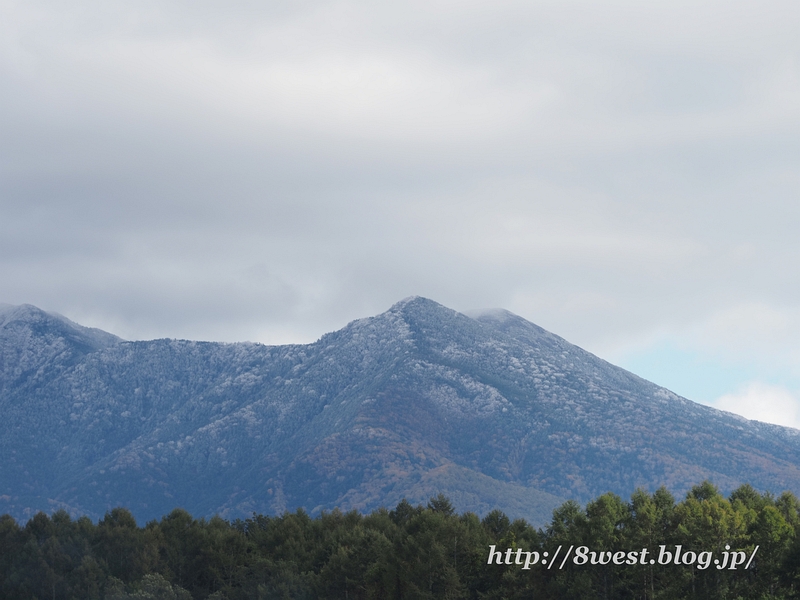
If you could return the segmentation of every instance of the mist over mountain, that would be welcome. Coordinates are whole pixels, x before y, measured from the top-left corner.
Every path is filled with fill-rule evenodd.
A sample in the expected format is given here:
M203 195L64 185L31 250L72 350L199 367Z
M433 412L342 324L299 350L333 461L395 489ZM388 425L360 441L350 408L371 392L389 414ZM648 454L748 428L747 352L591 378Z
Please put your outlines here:
M539 524L550 518L552 509L569 497L583 502L609 490L626 497L638 486L653 490L663 484L678 494L706 478L727 492L745 481L762 490L800 492L800 431L748 420L695 403L610 364L508 311L494 310L467 316L420 297L401 301L379 316L358 320L308 345L229 344L165 339L130 342L29 306L0 305L0 510L23 520L38 510L64 509L96 518L114 506L128 506L139 520L157 518L180 506L199 516L217 513L229 518L304 508L313 514L331 508L369 510L407 498L416 503L444 491L458 509L484 513L496 507Z

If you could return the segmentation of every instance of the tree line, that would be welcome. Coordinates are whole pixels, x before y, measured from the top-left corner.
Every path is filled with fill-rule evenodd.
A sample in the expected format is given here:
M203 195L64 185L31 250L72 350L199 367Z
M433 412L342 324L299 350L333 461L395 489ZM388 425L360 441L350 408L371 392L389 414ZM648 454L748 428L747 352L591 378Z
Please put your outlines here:
M788 491L777 497L743 485L726 498L708 481L693 488L680 503L663 487L651 494L638 489L627 502L609 492L582 507L570 500L554 511L552 521L538 529L521 519L512 520L496 509L481 519L473 513L457 514L449 500L442 494L416 507L404 500L391 510L381 509L367 515L336 510L311 518L303 509L277 516L255 515L247 520L197 519L181 508L140 528L128 510L116 507L95 524L87 517L74 519L66 512L38 513L23 526L7 515L0 517L0 597L10 600L97 600L390 599L606 598L610 599L747 598L800 598L800 501ZM662 545L671 550L680 545L684 552L711 552L719 558L727 548L754 556L749 568L702 568L702 564L650 564L649 560L618 564L609 557L647 548L654 559ZM593 551L592 560L549 565L539 560L523 569L518 558L529 551L544 559L570 547ZM504 557L487 565L491 545Z

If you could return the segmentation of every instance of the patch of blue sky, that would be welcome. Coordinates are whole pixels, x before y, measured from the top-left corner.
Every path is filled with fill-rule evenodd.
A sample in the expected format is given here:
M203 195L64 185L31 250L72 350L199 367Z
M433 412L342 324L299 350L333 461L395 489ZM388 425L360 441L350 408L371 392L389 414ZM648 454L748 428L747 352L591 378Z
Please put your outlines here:
M754 381L795 390L800 389L800 381L795 375L779 369L767 370L758 366L741 364L725 361L713 356L681 347L671 341L662 341L646 348L615 358L614 363L681 396L700 403L713 405L716 400L726 394L735 393Z

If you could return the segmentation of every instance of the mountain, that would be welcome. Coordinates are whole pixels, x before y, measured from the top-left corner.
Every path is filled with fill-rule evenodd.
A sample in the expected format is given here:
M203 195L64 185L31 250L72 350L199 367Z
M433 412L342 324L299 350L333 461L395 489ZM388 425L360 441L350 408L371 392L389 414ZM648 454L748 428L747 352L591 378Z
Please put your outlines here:
M0 305L0 510L23 520L36 511L60 509L97 518L113 506L127 506L139 520L157 518L180 506L197 516L217 513L232 518L304 508L313 514L331 508L369 510L407 498L418 503L441 491L460 509L484 513L495 507L538 524L548 520L554 507L569 498L585 501L609 490L626 497L639 485L652 490L663 484L678 494L707 478L727 492L745 481L762 490L800 492L800 431L748 420L692 402L606 362L510 312L498 310L467 316L418 296L400 302L379 316L358 320L312 344L276 346L168 340L129 342L32 307Z

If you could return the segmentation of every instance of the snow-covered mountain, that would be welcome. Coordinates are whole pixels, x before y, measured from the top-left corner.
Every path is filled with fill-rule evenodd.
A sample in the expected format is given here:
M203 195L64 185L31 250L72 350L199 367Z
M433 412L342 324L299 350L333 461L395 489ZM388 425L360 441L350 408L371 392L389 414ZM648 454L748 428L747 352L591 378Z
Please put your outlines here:
M610 490L626 497L638 486L654 489L662 484L679 493L707 478L727 491L746 481L761 490L800 492L800 431L751 421L691 402L608 363L507 311L496 310L468 317L421 297L405 299L381 315L359 320L308 345L273 346L168 340L129 342L32 307L0 305L0 510L23 520L35 511L62 508L97 518L114 505L128 506L139 519L157 518L179 505L198 516L219 513L230 518L304 508L313 513L335 507L365 509L395 505L403 496L416 503L444 491L459 509L483 513L495 507L540 524L563 499L585 500Z

